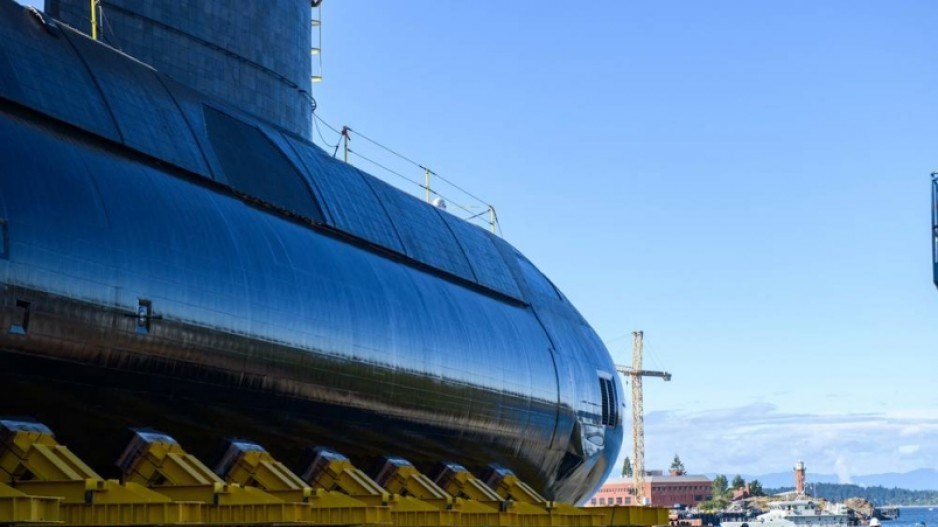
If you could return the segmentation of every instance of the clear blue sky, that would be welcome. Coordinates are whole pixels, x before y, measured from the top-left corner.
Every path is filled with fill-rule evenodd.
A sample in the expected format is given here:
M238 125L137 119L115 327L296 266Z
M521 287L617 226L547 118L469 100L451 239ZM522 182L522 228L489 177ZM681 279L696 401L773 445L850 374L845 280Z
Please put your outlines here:
M756 473L782 471L802 457L814 471L849 475L938 466L938 390L935 386L938 342L938 294L931 282L929 172L938 168L938 2L680 2L486 3L425 1L384 3L326 0L324 20L324 82L316 88L323 118L356 128L458 180L499 207L505 237L527 254L572 300L606 341L640 328L646 332L650 366L674 372L674 382L645 381L649 466L665 468L677 452L691 471ZM609 343L616 359L628 362L628 338Z
M692 472L762 473L788 470L796 459L804 459L812 471L853 475L938 466L938 388L934 388L938 339L938 294L931 282L929 172L938 168L938 3L929 1L871 2L632 2L600 1L580 3L326 0L323 30L324 82L315 87L321 116L333 125L349 125L450 177L498 207L504 235L542 269L583 312L620 362L628 362L629 331L645 330L649 367L673 371L673 383L646 380L647 450L649 468L665 468L676 452ZM420 172L385 156L382 160L418 179ZM380 156L360 140L352 147Z

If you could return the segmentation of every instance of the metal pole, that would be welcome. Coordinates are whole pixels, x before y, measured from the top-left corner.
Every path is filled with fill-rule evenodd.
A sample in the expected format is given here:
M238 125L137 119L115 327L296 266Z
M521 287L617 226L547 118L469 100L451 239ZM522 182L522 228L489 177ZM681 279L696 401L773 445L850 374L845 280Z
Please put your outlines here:
M343 134L344 154L344 162L348 164L349 144L349 138L348 134Z
M430 179L430 175L431 173L429 169L425 167L425 198L427 203L431 202Z
M489 216L490 230L492 234L496 234L496 223L495 210L493 205L489 205Z
M98 31L97 14L97 10L96 5L98 0L90 0L91 22L91 35L93 40L98 40Z

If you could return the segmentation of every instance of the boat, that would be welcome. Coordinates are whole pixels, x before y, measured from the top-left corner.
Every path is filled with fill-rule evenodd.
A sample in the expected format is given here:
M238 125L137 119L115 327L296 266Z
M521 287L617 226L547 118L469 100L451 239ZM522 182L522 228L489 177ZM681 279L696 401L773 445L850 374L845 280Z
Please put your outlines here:
M846 527L850 525L850 517L845 506L841 504L829 504L827 508L822 509L815 501L806 499L771 502L768 504L769 510L749 520L739 521L721 522L722 527Z
M607 348L579 312L542 272L508 242L336 159L300 135L198 91L35 10L0 0L0 388L0 416L26 416L51 428L60 441L108 478L121 475L114 462L126 444L126 429L149 427L171 436L209 463L228 437L251 439L296 468L311 445L330 447L364 467L383 456L401 456L423 470L447 460L479 473L494 465L512 471L550 499L575 503L589 496L612 471L623 439L622 386ZM265 17L278 6L303 2L263 3Z
M891 521L895 520L899 518L901 513L899 507L895 506L885 506L883 507L876 507L873 512L873 517L886 521Z

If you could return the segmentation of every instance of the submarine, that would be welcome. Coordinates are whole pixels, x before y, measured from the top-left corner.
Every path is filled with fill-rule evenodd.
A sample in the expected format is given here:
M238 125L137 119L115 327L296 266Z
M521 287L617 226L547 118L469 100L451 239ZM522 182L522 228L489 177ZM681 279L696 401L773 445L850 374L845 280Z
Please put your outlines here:
M505 240L332 157L308 139L308 126L287 110L270 119L242 107L222 93L207 93L137 58L98 41L41 11L0 0L0 416L25 416L48 425L70 448L104 474L112 475L128 429L150 426L174 436L199 457L214 458L227 437L249 438L295 466L311 444L331 448L366 466L382 456L402 456L421 468L448 461L479 472L494 465L509 468L550 499L582 503L611 472L623 440L622 386L607 348L573 305L536 266ZM107 2L114 20L134 2ZM147 26L173 34L163 23ZM272 2L295 10L295 2Z

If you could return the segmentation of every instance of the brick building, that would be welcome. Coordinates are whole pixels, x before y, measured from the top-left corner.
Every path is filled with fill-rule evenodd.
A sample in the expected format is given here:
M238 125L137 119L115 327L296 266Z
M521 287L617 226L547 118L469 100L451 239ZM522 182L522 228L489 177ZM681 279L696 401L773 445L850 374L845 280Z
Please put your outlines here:
M711 498L711 480L704 475L664 475L659 471L650 471L645 481L645 496L650 498L650 505L661 507L672 507L678 504L688 506L694 506ZM631 481L609 482L602 486L588 502L586 506L636 505Z

